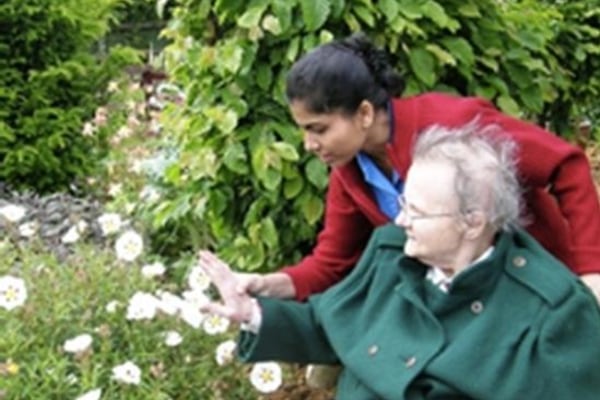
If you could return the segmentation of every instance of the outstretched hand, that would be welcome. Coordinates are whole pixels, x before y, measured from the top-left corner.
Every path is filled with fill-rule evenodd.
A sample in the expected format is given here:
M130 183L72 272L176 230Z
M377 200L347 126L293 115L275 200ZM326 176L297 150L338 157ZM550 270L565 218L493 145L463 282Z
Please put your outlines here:
M222 261L212 253L208 251L199 251L199 265L209 277L217 289L221 297L222 302L210 302L202 307L203 311L213 313L224 317L236 322L247 322L251 318L254 301L252 297L245 292L238 290L239 283L235 273Z

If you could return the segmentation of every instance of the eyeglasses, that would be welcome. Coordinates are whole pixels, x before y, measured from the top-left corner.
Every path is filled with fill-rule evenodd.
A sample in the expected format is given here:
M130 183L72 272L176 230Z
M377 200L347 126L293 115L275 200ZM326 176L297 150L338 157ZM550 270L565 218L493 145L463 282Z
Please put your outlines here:
M420 212L417 214L409 214L406 200L404 196L400 195L398 198L398 203L400 208L400 212L406 220L407 222L411 223L417 220L434 219L434 218L449 217L455 216L458 214L455 212L433 213L426 213Z

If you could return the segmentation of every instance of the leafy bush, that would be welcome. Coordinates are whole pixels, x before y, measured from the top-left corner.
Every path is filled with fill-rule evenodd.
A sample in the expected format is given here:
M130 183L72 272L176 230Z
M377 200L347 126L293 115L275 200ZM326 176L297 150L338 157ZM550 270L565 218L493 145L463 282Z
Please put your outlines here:
M113 48L107 58L100 60L90 54L92 46L97 39L106 33L116 7L123 4L125 0L73 0L56 2L51 0L7 0L0 5L0 24L3 28L0 32L0 101L4 105L0 111L0 178L18 188L33 188L41 192L67 189L77 178L86 176L95 170L97 161L106 154L106 137L98 135L86 137L81 134L84 121L91 116L101 100L98 95L111 77L121 72L124 65L139 61L138 54L124 47Z
M562 13L564 3L526 8L531 2L484 0L357 1L321 0L294 1L256 0L248 2L179 1L164 35L173 41L164 54L168 73L187 93L186 104L168 107L163 116L164 133L178 154L177 162L167 169L161 182L166 188L167 198L147 211L156 230L172 240L167 244L173 252L206 246L217 248L222 256L240 268L269 270L297 259L310 247L323 212L323 195L327 180L327 169L302 151L300 131L291 123L283 93L285 73L300 55L317 45L359 30L365 32L379 45L387 49L395 63L407 79L406 95L432 90L479 95L491 100L508 113L546 123L556 122L563 117L547 113L559 99L570 110L577 100L575 93L586 85L562 60L573 53L572 43L558 38L563 33L569 37L580 35L574 13ZM586 57L598 59L595 48L590 43L584 48Z

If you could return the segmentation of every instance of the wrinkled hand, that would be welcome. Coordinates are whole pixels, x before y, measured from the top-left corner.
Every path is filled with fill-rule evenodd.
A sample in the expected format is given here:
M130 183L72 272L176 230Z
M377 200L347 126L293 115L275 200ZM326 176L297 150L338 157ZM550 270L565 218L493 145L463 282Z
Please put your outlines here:
M265 280L263 275L255 273L247 273L239 272L234 274L237 280L236 291L240 294L245 293L253 295L267 296L267 289Z
M595 296L599 303L600 303L600 273L590 273L588 274L584 274L580 276L581 280L589 287Z
M214 302L210 302L201 308L203 311L216 314L224 317L236 322L245 322L250 319L252 312L254 301L246 291L240 292L237 290L238 284L238 280L235 273L222 261L209 251L199 251L199 265L209 277L217 289L222 299L222 303Z

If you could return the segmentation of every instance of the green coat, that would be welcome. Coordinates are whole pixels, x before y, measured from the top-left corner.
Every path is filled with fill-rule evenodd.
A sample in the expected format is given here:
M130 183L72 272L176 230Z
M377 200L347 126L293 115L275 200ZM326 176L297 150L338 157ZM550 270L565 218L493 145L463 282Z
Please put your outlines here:
M263 321L258 335L242 331L239 338L238 351L241 358L250 362L266 360L307 363L341 363L345 367L338 383L337 398L344 400L393 399L432 399L573 400L600 399L600 310L594 297L576 277L524 232L501 234L491 257L458 275L446 295L424 278L427 266L403 255L404 231L393 224L377 229L357 266L348 277L324 293L310 298L307 303L261 298Z

